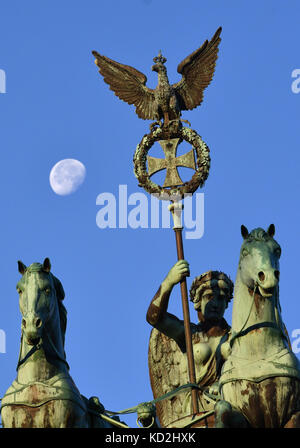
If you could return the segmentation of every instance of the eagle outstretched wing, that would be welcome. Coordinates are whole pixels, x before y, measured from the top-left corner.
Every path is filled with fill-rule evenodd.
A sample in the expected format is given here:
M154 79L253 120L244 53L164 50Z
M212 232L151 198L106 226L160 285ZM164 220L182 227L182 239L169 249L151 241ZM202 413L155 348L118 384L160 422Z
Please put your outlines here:
M139 118L155 120L158 119L157 114L157 108L155 102L154 90L150 89L146 86L147 78L143 73L130 66L119 63L99 54L95 51L91 52L96 57L95 64L99 67L99 71L104 78L104 81L109 85L111 90L122 100L130 104L134 104L136 108L136 112Z
M177 99L179 103L180 110L190 110L200 105L203 99L203 94L204 90L210 83L213 77L218 53L218 47L221 40L220 35L222 29L220 26L211 40L211 41L206 40L201 47L188 56L179 64L177 69L178 73L182 74L182 79L177 83L172 86L175 91Z

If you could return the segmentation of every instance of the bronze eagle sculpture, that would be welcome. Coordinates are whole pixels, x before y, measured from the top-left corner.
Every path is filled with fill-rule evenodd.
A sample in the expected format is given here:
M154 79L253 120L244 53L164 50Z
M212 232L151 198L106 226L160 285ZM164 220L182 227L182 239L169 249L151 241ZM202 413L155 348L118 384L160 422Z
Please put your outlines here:
M200 48L196 50L184 59L178 66L177 70L182 76L180 81L172 85L169 82L165 65L166 60L160 52L158 56L153 59L154 63L152 70L158 72L158 84L155 89L151 89L146 86L147 78L145 75L133 67L116 62L94 51L92 53L95 57L95 63L99 67L99 71L110 88L120 99L130 104L134 104L138 117L143 119L158 120L164 119L165 126L172 120L179 120L181 115L181 110L191 110L200 105L203 99L203 94L204 90L210 83L213 77L218 53L218 47L221 40L220 35L222 29L220 26L210 41L206 40Z

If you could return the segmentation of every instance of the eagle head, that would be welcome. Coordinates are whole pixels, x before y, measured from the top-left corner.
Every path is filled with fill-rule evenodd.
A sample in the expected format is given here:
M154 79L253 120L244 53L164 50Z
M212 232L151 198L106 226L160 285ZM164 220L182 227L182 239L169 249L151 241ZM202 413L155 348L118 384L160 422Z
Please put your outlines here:
M155 71L159 73L159 72L166 71L166 66L165 68L164 64L167 60L166 58L162 56L161 50L160 49L158 56L154 58L153 57L153 62L155 63L152 67L152 71Z

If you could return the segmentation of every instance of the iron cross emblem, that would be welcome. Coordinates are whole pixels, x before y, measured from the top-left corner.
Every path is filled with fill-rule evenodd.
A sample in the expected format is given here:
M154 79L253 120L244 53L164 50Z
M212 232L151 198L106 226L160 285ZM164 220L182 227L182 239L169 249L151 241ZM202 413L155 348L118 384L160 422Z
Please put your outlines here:
M180 138L175 138L168 140L160 140L159 142L163 150L165 155L165 159L155 158L156 157L147 156L148 167L148 171L149 177L158 172L166 168L166 176L163 187L171 187L181 185L183 185L183 182L180 177L177 168L178 166L190 168L196 170L194 153L194 149L185 154L177 157L176 155L179 142Z

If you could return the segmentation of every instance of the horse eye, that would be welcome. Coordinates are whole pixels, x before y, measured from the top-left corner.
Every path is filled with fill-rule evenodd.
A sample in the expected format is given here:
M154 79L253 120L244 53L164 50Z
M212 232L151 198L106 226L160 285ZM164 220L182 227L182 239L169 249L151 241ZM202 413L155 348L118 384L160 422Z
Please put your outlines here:
M245 256L249 254L249 251L248 250L244 248L242 252L242 255Z
M22 290L19 288L17 288L17 292L20 294L22 294Z
M46 295L49 295L51 291L51 289L50 288L46 288L45 291Z
M279 258L281 255L281 249L280 248L276 248L274 252L275 252L275 255Z

